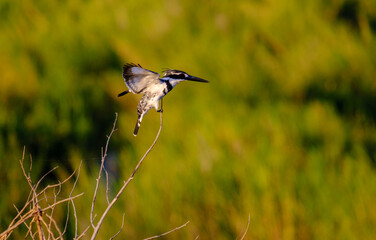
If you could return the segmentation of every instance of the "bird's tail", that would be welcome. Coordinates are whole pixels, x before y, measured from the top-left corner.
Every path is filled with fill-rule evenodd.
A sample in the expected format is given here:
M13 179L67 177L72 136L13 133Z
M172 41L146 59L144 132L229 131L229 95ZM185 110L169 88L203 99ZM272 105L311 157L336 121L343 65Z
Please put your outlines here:
M141 122L140 118L138 118L134 131L133 135L136 136L137 136L139 128L141 124Z

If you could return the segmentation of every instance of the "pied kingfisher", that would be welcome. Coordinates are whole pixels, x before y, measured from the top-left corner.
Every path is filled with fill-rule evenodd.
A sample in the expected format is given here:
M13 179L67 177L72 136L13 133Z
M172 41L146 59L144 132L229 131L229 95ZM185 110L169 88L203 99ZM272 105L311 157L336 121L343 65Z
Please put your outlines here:
M136 136L142 120L144 115L151 109L154 108L159 112L162 111L162 105L160 110L158 110L159 106L159 101L169 92L180 82L185 80L201 82L207 82L209 81L196 77L192 76L183 71L169 69L165 70L162 78L160 78L160 74L143 68L138 64L129 63L123 66L123 76L125 83L129 90L123 92L117 95L120 97L130 92L137 94L144 94L139 103L137 109L138 117L136 125L134 131L134 136Z

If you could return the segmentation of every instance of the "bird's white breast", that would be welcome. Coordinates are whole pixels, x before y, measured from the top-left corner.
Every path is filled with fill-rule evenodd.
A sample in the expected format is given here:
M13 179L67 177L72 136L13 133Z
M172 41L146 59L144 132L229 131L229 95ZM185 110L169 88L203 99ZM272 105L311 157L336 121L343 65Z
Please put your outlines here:
M158 110L159 106L159 100L164 96L164 92L163 91L165 88L165 84L161 83L162 84L156 84L151 87L148 89L152 95L153 96L150 100L151 103L150 104L151 106Z

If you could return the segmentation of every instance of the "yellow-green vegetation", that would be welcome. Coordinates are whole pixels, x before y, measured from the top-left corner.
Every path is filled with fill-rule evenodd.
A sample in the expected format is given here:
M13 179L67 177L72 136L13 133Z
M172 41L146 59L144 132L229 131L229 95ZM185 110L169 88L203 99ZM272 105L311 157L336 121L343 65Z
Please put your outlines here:
M33 159L32 177L35 181L54 166L60 167L46 182L54 182L67 176L83 162L80 179L75 192L86 192L75 204L80 215L80 232L89 224L90 205L101 152L115 117L115 111L119 113L118 130L111 139L107 167L109 171L111 194L116 192L155 137L159 126L159 115L152 110L146 116L136 139L132 134L136 118L136 106L140 97L129 94L121 98L115 96L126 88L121 75L123 63L133 62L155 71L168 67L181 70L209 80L209 84L181 83L164 100L164 126L159 140L132 182L107 217L99 234L99 239L108 239L119 230L124 212L126 224L118 239L140 239L167 231L190 220L189 226L170 235L172 239L230 239L238 238L245 228L249 214L251 219L247 239L376 239L376 0L331 0L281 1L263 0L215 1L161 0L132 1L114 0L61 1L41 0L35 1L1 0L0 8L0 232L6 228L16 213L13 203L19 208L27 198L28 188L18 163L24 146ZM56 218L60 225L65 223L65 212L56 212ZM22 238L27 228L14 233L15 239ZM98 197L98 209L106 204L105 198ZM70 223L67 238L73 237L73 223Z

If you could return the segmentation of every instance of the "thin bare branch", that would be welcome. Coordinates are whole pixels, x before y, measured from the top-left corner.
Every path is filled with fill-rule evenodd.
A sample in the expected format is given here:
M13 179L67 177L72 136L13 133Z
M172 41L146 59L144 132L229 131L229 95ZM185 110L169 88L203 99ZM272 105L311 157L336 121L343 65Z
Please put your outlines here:
M143 161L152 149L156 143L158 139L162 129L163 121L163 97L161 100L160 118L160 127L156 137L153 143L152 144L141 159L138 163L132 174L130 178L134 179L133 178L138 169L142 163Z
M34 232L33 234L31 231L31 235L32 239L35 239L35 237L38 233L39 232Z
M125 214L123 214L122 220L122 224L120 229L115 235L110 238L110 240L114 239L116 236L120 234L124 226L124 220Z
M161 101L160 122L160 127L157 134L155 139L152 144L140 160L136 166L133 172L126 182L125 180L123 185L109 205L108 205L106 209L101 216L97 224L95 225L93 233L91 237L91 240L95 239L102 224L104 219L108 213L125 189L129 183L133 178L138 169L142 163L143 161L152 149L156 143L160 135L162 129L163 123L163 113L162 104L163 102ZM116 122L115 120L114 127Z
M68 202L67 207L67 214L65 223L64 228L62 234L63 235L64 235L67 229L70 215L70 203L72 203L75 219L75 236L77 236L77 216L75 207L74 202L73 200L72 200ZM78 169L78 173L75 181L72 187L71 191L69 195L69 199L71 197L76 186L77 182L79 178L81 166L82 165L82 161L81 161ZM74 173L76 172L75 170ZM73 176L72 174L71 176Z
M10 223L8 228L14 224L17 218L18 219L20 217L23 212L24 212L31 202L30 198L29 200L31 194L30 192L27 203L24 206L19 212L17 208L14 204L14 206L16 209L18 213L13 219L11 223Z
M50 206L43 208L42 211L45 211L52 208L53 207L60 204L64 202L70 201L83 195L85 194L83 193L82 193L75 195L75 196L64 199L61 200L55 203Z
M29 212L19 218L21 219L19 220L15 223L14 224L9 226L5 231L0 234L0 239L2 239L4 238L16 228L30 218L34 217L33 216L34 211L32 210L29 211Z
M96 180L96 184L94 193L91 207L90 218L91 226L92 226L94 230L96 227L94 224L94 218L93 220L95 202L96 200L98 190L103 168L104 168L104 162L107 156L107 152L109 144L109 142L113 133L116 131L116 126L118 115L118 113L115 113L115 119L113 125L113 127L107 139L105 149L103 154L103 147L102 149L101 164L97 179Z
M48 235L48 239L50 239L52 235L52 240L53 239L55 239L54 235L52 231L51 225L46 223L43 218L41 218L41 222L44 226L49 234ZM49 218L49 215L48 217L46 213L47 218ZM50 222L52 222L51 219Z
M39 180L35 186L35 189L37 189L39 185L45 177L51 173L51 172L55 171L58 167L57 166L53 168L43 175Z
M75 221L75 238L77 237L78 233L78 221L77 214L75 206L73 199L71 202L72 204L73 210ZM80 174L81 167L82 165L82 161L81 161L79 166L77 176L73 186L70 194L69 197L71 197L78 181ZM66 226L64 229L64 233L66 230ZM69 201L68 203L68 210L69 208Z
M26 222L23 223L27 226L28 230L25 236L25 240L29 234L33 240L34 238L35 240L34 235L32 231L32 225L35 220L35 218L33 218L29 224L29 227Z
M77 237L73 239L78 240L83 237L90 228L90 225L86 227L86 229Z
M48 231L48 236L47 240L48 240L51 238L51 234L53 238L53 235L51 231L50 231L52 223L51 219L50 219L48 226L46 227ZM53 192L54 196L54 203L56 203L57 199L57 193L55 191L55 187ZM49 201L48 203L48 199L46 195L46 192L44 192L45 198L48 206L50 206ZM54 213L55 208L52 208L51 211L51 217L52 219L52 217ZM60 191L59 189L58 194Z
M243 240L245 237L249 228L250 222L250 215L249 213L247 227L246 228L243 235L242 234L241 240Z
M73 196L73 191L77 183L77 178L70 193L69 197L60 201L57 201L58 195L60 194L63 184L73 177L76 171L75 171L62 182L60 181L56 184L49 185L37 193L37 189L44 178L58 167L56 167L46 173L38 180L37 184L34 185L31 179L32 159L30 155L30 163L29 172L26 171L24 166L25 156L25 146L24 148L22 158L19 162L23 174L30 188L30 192L24 205L20 211L14 204L17 214L4 232L0 233L0 239L7 239L14 230L22 224L25 224L27 231L25 238L29 237L33 239L36 237L40 240L45 240L48 231L48 240L50 239L55 240L54 232L58 234L58 239L62 239L66 229L62 232L53 216L56 206L65 202L72 203L74 209L76 221L76 237L77 235L77 214L75 210L74 199L83 195L83 193ZM53 197L48 197L47 190L53 187ZM44 200L47 206L42 209L39 204ZM53 198L53 203L49 202L49 198ZM26 208L30 208L28 212ZM37 229L34 232L33 229Z
M78 233L78 222L77 213L74 200L85 193L81 193L73 196L73 193L79 178L82 161L79 165L78 173L68 198L57 201L63 185L76 174L76 170L63 181L58 183L49 185L45 187L40 191L38 189L42 182L51 172L56 171L56 167L45 173L34 185L31 178L32 162L32 158L30 155L30 165L28 173L24 168L25 152L25 146L20 163L22 172L29 185L31 191L25 204L20 211L15 205L17 212L16 216L12 221L7 230L0 234L0 239L6 239L20 224L25 224L28 230L26 237L30 236L33 239L39 237L39 240L45 240L48 232L48 240L63 239L64 234L66 233L69 219L70 203L72 204L75 221L75 235L74 239L79 239L83 237L92 226L94 230L90 239L95 239L104 220L107 215L133 178L143 162L155 145L160 136L163 124L163 103L161 100L160 122L160 126L154 141L144 154L137 164L132 173L117 193L115 197L110 201L109 186L109 175L105 167L105 161L107 157L108 149L111 137L116 130L116 125L118 117L117 113L110 133L107 137L106 145L102 149L101 160L101 164L96 182L90 213L90 223L79 236ZM107 207L95 225L94 221L96 216L94 212L96 199L98 195L98 190L103 171L105 175ZM68 203L68 212L63 231L61 231L53 215L55 211L56 206L66 202ZM153 239L161 237L185 227L190 221L165 233L155 236L146 239ZM122 224L120 230L113 236L109 239L113 239L120 234L124 226L124 219L125 215L123 215ZM53 196L50 197L47 190L53 187ZM43 203L44 208L41 208L39 204L46 200L46 204ZM53 197L53 201L48 199ZM30 210L26 211L29 206Z
M27 181L33 193L33 195L34 197L36 193L30 177L30 172L27 173L29 174L27 174L23 165L24 159L24 152L22 158L20 161L21 169L23 173L23 174ZM32 160L30 157L30 162L32 162ZM35 200L33 196L32 200ZM31 172L31 169L30 170Z
M166 235L176 231L186 226L190 221L187 221L186 223L169 231L161 234L159 235L154 236L147 238L143 239L146 240L155 239Z
M72 174L62 181L58 183L46 186L46 187L37 194L37 198L38 197L46 191L51 188L53 188L58 187L62 185L72 178L74 176L76 169Z
M39 206L36 206L39 208L36 210L37 214L35 217L36 219L36 224L38 232L39 238L39 240L44 240L46 239L45 236L41 222L42 220L43 222L41 210L40 211Z
M0 234L0 239L4 239L16 228L30 218L33 217L35 205L37 204L35 198L36 193L30 177L31 165L30 166L30 170L27 174L26 172L23 163L24 165L25 153L25 148L24 146L22 157L20 161L19 160L22 172L28 183L31 189L31 191L28 198L29 199L20 212L16 207L18 213L16 216L12 221L7 230L6 230ZM33 208L28 212L22 216L22 214L26 209L33 201ZM28 232L30 231L31 233L31 227L30 227ZM30 162L32 162L32 160L30 157ZM20 218L17 222L15 221L19 218ZM31 224L28 225L31 226Z
M29 173L29 177L32 169L32 157L30 153L30 160Z
M47 214L44 215L51 221L49 222L52 222L56 231L57 231L59 235L58 239L59 238L63 240L63 234L65 233L62 233L55 220L56 219L54 219L50 216ZM55 238L52 232L52 230L50 226L47 226L50 228L46 229L51 232L53 238ZM46 224L43 219L42 218L42 222L45 224Z
M73 239L76 240L77 240L83 237L84 235L85 237L86 232L90 229L90 225L86 227L85 230L77 237Z
M71 200L73 210L75 222L75 239L78 235L78 220L76 208L73 200ZM67 229L64 229L64 233L65 231Z
M106 199L108 204L110 203L109 198L109 178L108 173L105 167L103 169L105 173L106 177Z
M31 233L31 228L29 226L26 222L23 222L26 227L28 230L27 235L30 231ZM17 210L16 206L14 206L17 212L19 213L18 208ZM31 234L32 239L34 239L32 235Z

